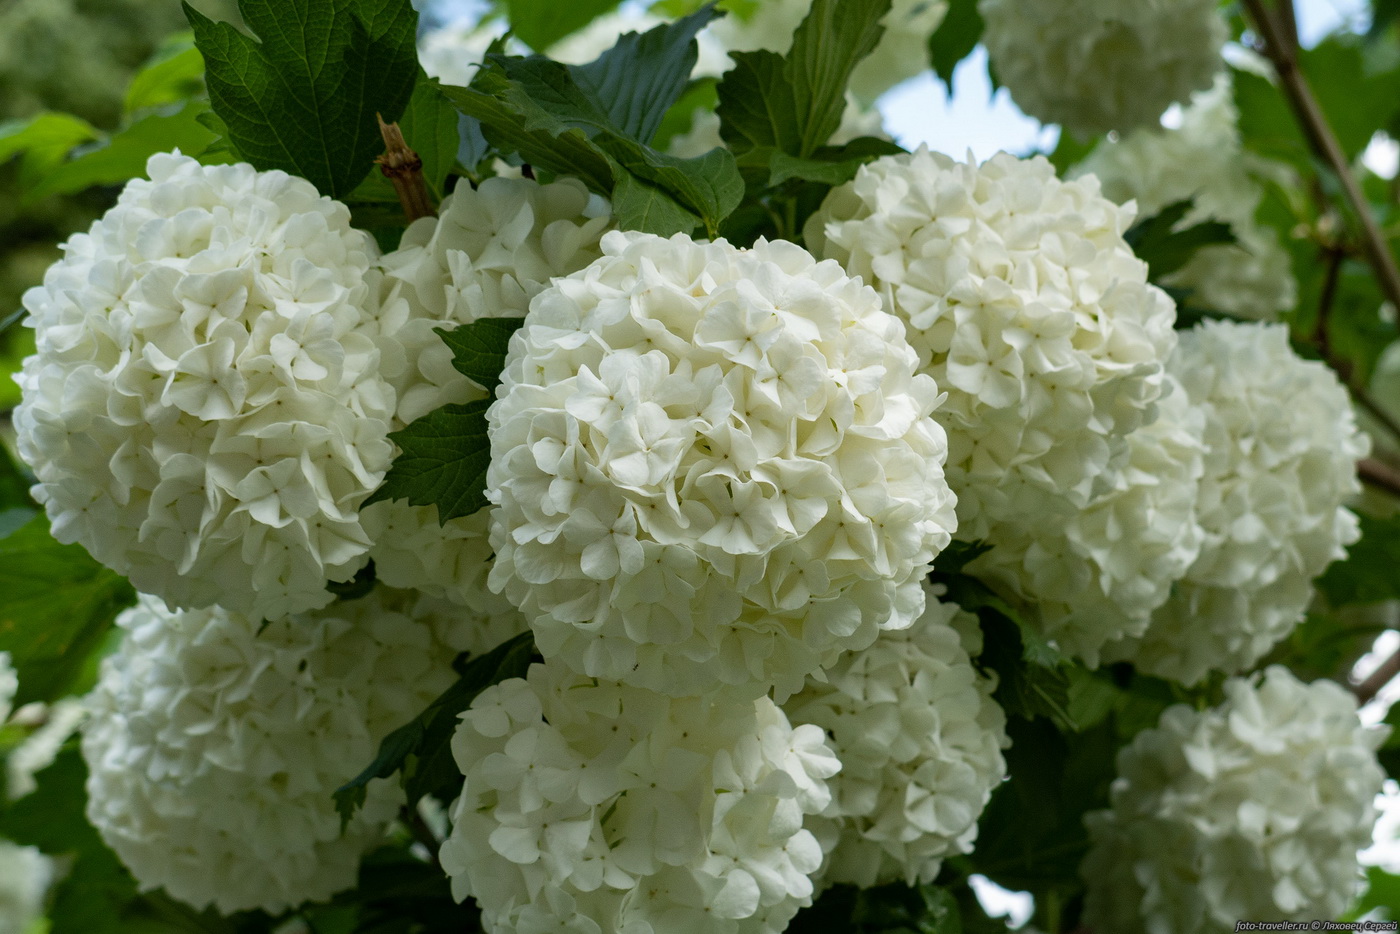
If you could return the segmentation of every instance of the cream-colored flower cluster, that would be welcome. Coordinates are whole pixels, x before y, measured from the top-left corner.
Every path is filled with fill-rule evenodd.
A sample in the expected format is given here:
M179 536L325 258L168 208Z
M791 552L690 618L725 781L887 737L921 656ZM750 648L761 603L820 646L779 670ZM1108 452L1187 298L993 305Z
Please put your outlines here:
M922 374L899 321L884 311L875 292L791 243L761 241L753 249L614 231L603 238L603 258L538 295L511 345L496 402L488 412L492 449L487 496L493 503L491 540L496 556L489 582L526 613L544 657L593 675L684 697L727 684L752 698L774 688L784 698L843 650L864 648L882 630L908 627L924 607L919 580L954 528L954 502L942 475L945 434L930 417L938 387Z
M943 603L926 584L927 608L911 628L884 633L866 650L847 654L783 706L794 723L817 725L826 731L842 769L828 781L832 801L806 824L829 851L826 864L817 876L823 884L850 883L864 888L901 880L911 885L931 883L946 857L971 852L977 831L977 822L994 789L1005 777L1005 714L991 697L996 681L976 672L952 622L957 615L960 628L976 631L977 620L952 603Z
M1219 54L1229 32L1215 0L1038 0L1033 4L1012 0L979 0L978 9L986 23L983 35L992 68L1022 111L1046 123L1055 123L1081 137L1154 125L1170 104L1185 101L1192 92L1209 88L1216 73L1224 67Z
M1129 434L1127 462L1111 471L1114 486L1081 510L1055 521L1000 526L993 547L967 565L967 572L995 584L1024 600L1027 615L1064 651L1096 667L1104 645L1144 633L1154 611L1161 606L1201 552L1206 533L1197 521L1197 505L1203 468L1205 413L1191 403L1184 388L1169 376L1170 391L1160 400L1158 420Z
M1174 344L1175 307L1165 293L1147 283L1147 269L1122 239L1134 213L1102 197L1094 180L1060 181L1045 159L1020 160L1003 153L977 166L922 149L914 154L884 157L862 168L853 181L833 190L805 228L807 244L817 255L836 259L883 294L887 307L905 321L923 368L949 396L935 416L948 431L948 480L958 498L959 538L996 540L999 522L1016 527L1079 511L1107 488L1110 461L1127 455L1126 435L1154 417L1167 356Z
M81 745L89 768L87 816L145 889L159 887L199 909L211 904L223 913L258 908L276 913L309 900L322 900L355 883L360 855L379 840L404 799L396 783L372 781L365 806L343 831L331 794L374 758L380 739L421 712L455 678L450 662L474 637L446 604L382 587L357 600L339 602L323 611L268 623L217 608L172 612L148 595L117 619L125 635L120 650L103 663L101 681L88 700L91 712Z
M381 481L393 456L386 434L394 405L394 390L379 373L379 353L365 276L376 249L368 235L349 227L349 210L283 172L256 172L246 164L205 167L181 155L158 154L149 161L150 180L133 180L105 217L67 243L64 257L24 299L38 347L17 377L24 399L14 414L19 450L39 479L32 492L45 507L58 541L80 543L101 562L130 578L136 587L181 607L220 605L239 612L274 618L328 604L327 580L348 580L364 563L370 542L356 510Z
M1360 875L1356 852L1368 844L1376 815L1374 802L1385 776L1374 755L1387 731L1361 727L1354 698L1335 682L1303 683L1285 669L1276 665L1251 678L1227 681L1224 704L1202 712L1180 704L1165 711L1157 728L1142 731L1120 754L1109 810L1091 813L1086 819L1094 845L1082 868L1089 888L1084 921L1094 930L1128 934L1200 934L1231 929L1239 919L1333 918L1351 903Z
M1134 130L1119 141L1103 141L1074 171L1096 175L1108 197L1123 203L1133 198L1144 215L1153 215L1175 202L1191 199L1194 205L1181 221L1184 226L1215 220L1229 224L1237 242L1203 247L1187 264L1163 280L1174 287L1189 290L1191 305L1252 319L1269 319L1293 307L1298 295L1289 257L1273 229L1256 224L1254 216L1264 193L1250 173L1250 157L1242 147L1229 77L1220 75L1211 90L1194 94L1178 129L1156 127Z
M1196 516L1206 535L1201 551L1141 637L1109 646L1106 656L1131 660L1143 671L1191 684L1213 670L1231 673L1248 669L1302 620L1312 596L1311 582L1358 537L1358 520L1343 503L1360 490L1355 464L1369 449L1369 439L1358 430L1346 390L1323 363L1303 360L1291 349L1285 326L1208 321L1183 334L1171 367L1193 403L1205 413L1205 457Z
M779 933L814 893L810 875L821 863L822 850L802 821L829 803L825 781L840 767L816 726L793 726L768 698L746 700L723 690L682 699L574 674L562 665L533 665L525 679L512 679L485 690L472 704L453 739L453 752L466 780L452 814L453 830L440 855L457 898L476 897L488 931L539 932L550 930L652 934L679 932Z

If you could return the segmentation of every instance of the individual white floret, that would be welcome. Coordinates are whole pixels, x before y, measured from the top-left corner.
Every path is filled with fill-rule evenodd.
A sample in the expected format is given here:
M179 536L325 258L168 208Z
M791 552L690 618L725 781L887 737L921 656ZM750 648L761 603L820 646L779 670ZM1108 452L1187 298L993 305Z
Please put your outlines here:
M992 68L1022 111L1046 123L1057 123L1081 137L1154 125L1171 103L1185 102L1192 92L1207 89L1223 66L1219 53L1229 31L1215 0L1038 0L1033 4L1012 0L979 0L978 7L985 24L983 36Z
M1279 665L1257 676L1227 680L1223 705L1202 712L1180 704L1167 709L1156 728L1143 731L1118 755L1118 773L1111 790L1111 808L1086 816L1093 846L1081 869L1088 884L1085 921L1093 930L1126 934L1201 934L1232 930L1239 919L1333 919L1351 903L1361 877L1356 853L1369 844L1377 813L1373 802L1386 778L1374 755L1387 730L1362 728L1353 696L1332 681L1304 684Z
M104 663L81 746L89 768L87 816L144 889L159 888L199 909L211 904L223 913L256 908L276 913L303 902L323 900L355 883L360 855L379 841L404 798L392 781L372 781L365 806L342 832L332 793L372 761L384 735L415 717L455 679L450 661L473 638L449 607L420 596L380 587L364 597L267 624L217 608L172 613L150 596L117 618L125 638L118 652Z
M1185 333L1171 367L1194 405L1204 410L1206 451L1196 516L1206 535L1202 551L1153 618L1144 636L1105 647L1107 658L1131 660L1141 671L1191 684L1213 670L1230 673L1248 669L1303 619L1312 593L1311 582L1359 536L1357 517L1342 504L1360 490L1355 463L1369 451L1369 439L1358 430L1346 390L1323 363L1300 359L1289 345L1287 328L1280 325L1208 321Z
M861 104L868 107L887 89L930 68L929 38L941 23L948 9L947 0L894 0L890 11L881 21L885 31L873 52L856 67L848 87ZM791 48L794 32L810 12L811 0L765 0L754 5L746 17L737 10L711 24L706 31L714 35L727 52L737 52L764 49L785 55Z
M54 874L53 861L33 847L21 846L0 838L0 934L24 934L34 929L33 924L42 917L44 898Z
M1147 265L1136 258L1121 236L1133 220L1133 210L1103 199L1093 178L1063 182L1046 159L1019 160L1003 152L978 166L922 149L913 154L884 157L861 168L854 180L833 190L805 228L806 243L817 255L836 259L883 294L887 306L906 322L923 368L949 396L936 417L949 433L948 481L958 496L959 538L988 539L996 522L1019 526L1083 508L1107 487L1105 472L1112 459L1126 453L1125 435L1153 417L1163 378L1163 362L1174 345L1174 306L1165 293L1146 282Z
M579 181L567 178L545 186L529 179L491 178L475 190L463 183L443 203L438 217L417 220L405 233L399 249L382 257L374 282L382 295L378 315L384 359L380 372L396 392L395 427L400 427L443 405L485 399L489 395L452 366L452 352L436 332L484 318L524 318L530 301L555 277L578 271L599 256L598 239L611 222L608 216L591 216L589 193ZM412 588L466 605L491 623L502 639L523 629L524 623L508 602L484 588L491 550L486 540L487 513L439 523L438 509L398 501L373 504L362 513L378 578L393 587Z
M1170 377L1171 390L1160 400L1158 420L1129 434L1127 462L1112 470L1113 487L1083 509L1065 514L1056 521L998 526L994 547L965 566L967 572L995 584L1025 600L1026 613L1061 650L1096 666L1104 644L1130 636L1139 636L1147 629L1152 613L1168 599L1173 584L1183 576L1200 553L1206 534L1195 516L1203 467L1205 412L1192 405L1184 389Z
M1152 216L1175 202L1191 199L1194 206L1179 223L1188 226L1214 220L1229 224L1238 242L1203 247L1181 268L1164 279L1166 284L1191 291L1190 304L1242 317L1264 320L1293 307L1298 295L1289 257L1275 231L1255 223L1254 216L1263 192L1250 173L1249 157L1242 148L1229 77L1222 73L1211 90L1194 94L1178 128L1143 128L1127 134L1121 141L1103 141L1075 170L1077 174L1095 174L1108 197L1123 203L1134 198L1141 213Z
M978 675L951 624L955 616L975 630L977 620L952 603L942 603L929 587L925 613L908 629L884 633L867 649L845 655L825 673L826 683L812 680L783 706L793 723L821 726L843 767L829 782L832 803L805 824L830 852L819 878L822 884L850 883L865 888L901 880L910 885L931 883L946 857L970 852L977 834L977 822L995 787L1005 778L1005 714L991 697L996 680Z
M236 611L273 618L329 603L326 580L347 580L363 565L369 542L358 519L357 506L380 482L392 458L387 433L394 406L393 388L380 376L373 317L364 311L373 241L352 227L346 206L318 195L309 183L278 171L258 172L246 164L205 166L178 154L157 154L147 163L151 180L133 180L104 218L66 243L65 255L24 298L38 347L17 377L24 399L14 415L20 451L39 479L31 493L44 504L59 542L80 542L96 559L128 577L137 588L179 606L224 605Z
M540 294L512 341L496 403L488 411L492 449L487 496L494 504L490 542L497 554L489 582L525 612L543 654L584 672L675 695L698 694L725 683L751 698L775 686L780 699L800 689L805 677L844 650L868 646L880 629L908 627L924 608L918 580L950 538L955 504L942 475L945 435L929 415L939 399L933 379L920 373L900 321L882 309L876 292L791 243L760 241L753 249L614 231L602 240L604 257Z
M481 693L464 713L451 747L466 780L453 809L453 831L439 853L456 898L475 897L489 934L562 930L582 932L776 934L814 894L810 875L822 862L822 849L802 821L829 804L826 781L840 767L817 726L792 726L770 699L745 700L724 689L681 699L578 675L554 663L532 666L525 679L510 679Z

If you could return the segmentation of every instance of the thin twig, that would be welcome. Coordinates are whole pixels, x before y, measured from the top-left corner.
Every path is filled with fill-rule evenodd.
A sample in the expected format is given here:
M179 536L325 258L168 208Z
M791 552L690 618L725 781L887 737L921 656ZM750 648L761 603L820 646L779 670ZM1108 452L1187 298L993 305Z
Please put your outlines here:
M1263 0L1244 0L1244 4L1262 42L1262 51L1271 61L1279 77L1283 90L1312 149L1335 173L1350 205L1361 223L1365 253L1376 275L1383 294L1396 308L1400 308L1400 271L1378 226L1340 145L1298 64L1296 43L1289 30L1294 20L1291 0L1281 0L1277 9L1288 8L1286 13L1277 13Z
M1358 476L1364 482L1400 498L1400 472L1387 464L1374 458L1364 458L1358 462Z
M1369 675L1361 682L1353 687L1353 692L1357 699L1358 705L1363 705L1374 699L1376 695L1400 673L1400 650L1397 650L1388 657Z
M1400 441L1400 421L1383 407L1367 392L1361 388L1348 383L1348 387L1356 403L1362 407L1396 439Z
M1330 332L1330 315L1333 307L1340 278L1340 273L1345 254L1343 250L1335 246L1327 246L1323 251L1326 261L1325 276L1320 295L1313 335L1314 341L1321 355L1326 359L1331 359Z
M408 146L397 123L386 123L377 115L381 132L387 151L375 160L384 175L393 185L407 219L410 223L420 218L436 216L436 210L429 194L423 174L423 163L421 157Z

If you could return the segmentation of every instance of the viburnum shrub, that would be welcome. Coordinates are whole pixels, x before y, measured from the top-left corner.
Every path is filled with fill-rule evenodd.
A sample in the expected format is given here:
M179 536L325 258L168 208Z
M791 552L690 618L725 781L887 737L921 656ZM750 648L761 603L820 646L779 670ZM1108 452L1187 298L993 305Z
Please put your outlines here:
M18 159L19 201L85 190L106 212L72 237L0 329L0 353L15 384L0 482L0 934L385 934L997 934L1015 929L985 883L1028 894L1030 924L1049 934L1212 934L1245 922L1383 919L1400 901L1385 849L1361 866L1400 747L1387 726L1400 591L1400 412L1393 126L1400 122L1400 8L1377 0L1370 30L1301 42L1289 0L1084 0L505 2L444 25L448 5L382 0L204 0L184 9L191 28L130 79L121 127L108 133L54 110L0 126L0 159ZM973 157L973 127L939 126L957 153L892 140L877 105L894 86L932 70L945 84L983 38L996 77L1025 112L1064 130L1052 149Z

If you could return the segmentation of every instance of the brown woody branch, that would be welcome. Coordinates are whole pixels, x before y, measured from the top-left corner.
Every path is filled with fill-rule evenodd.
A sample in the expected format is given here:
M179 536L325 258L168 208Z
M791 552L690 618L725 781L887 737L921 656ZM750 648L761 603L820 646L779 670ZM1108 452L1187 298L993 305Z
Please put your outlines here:
M384 176L393 184L407 219L410 223L422 217L436 216L436 209L427 188L423 173L423 163L421 157L408 146L397 123L386 123L377 115L380 129L386 148L386 152L375 160Z

